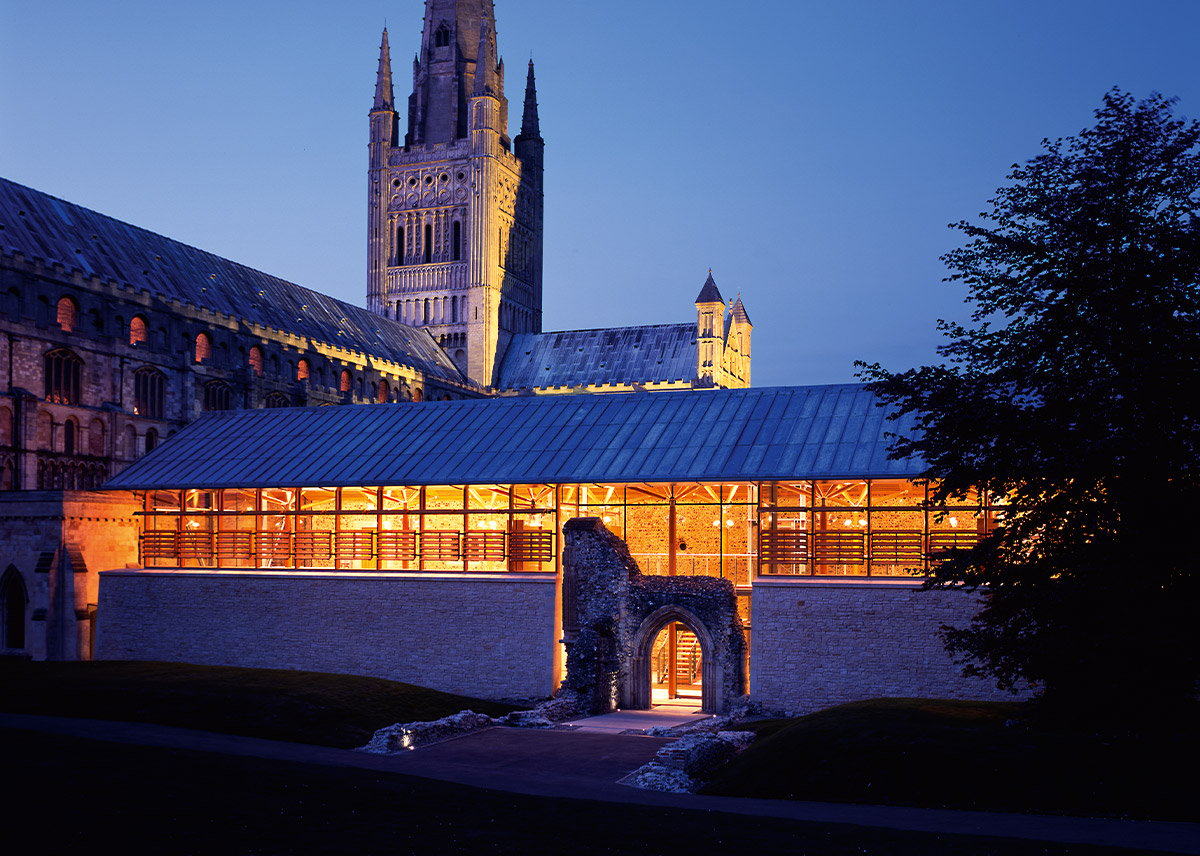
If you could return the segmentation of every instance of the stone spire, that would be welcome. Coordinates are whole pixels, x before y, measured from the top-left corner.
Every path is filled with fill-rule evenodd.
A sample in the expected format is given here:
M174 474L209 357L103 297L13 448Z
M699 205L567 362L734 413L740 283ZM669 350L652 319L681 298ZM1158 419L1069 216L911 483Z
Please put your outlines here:
M494 55L495 47L494 32L489 27L489 23L486 19L481 21L474 79L474 96L491 95L499 95L496 77L497 65Z
M502 64L497 64L495 11L493 0L426 0L421 46L414 67L414 88L409 100L407 145L445 143L466 137L468 132L467 103L482 85L484 94L496 96L502 103L501 117L507 116L503 93Z
M383 31L373 108L375 110L394 110L394 100L388 34L386 26Z
M517 140L528 139L541 139L534 66L532 57L529 61L521 129Z

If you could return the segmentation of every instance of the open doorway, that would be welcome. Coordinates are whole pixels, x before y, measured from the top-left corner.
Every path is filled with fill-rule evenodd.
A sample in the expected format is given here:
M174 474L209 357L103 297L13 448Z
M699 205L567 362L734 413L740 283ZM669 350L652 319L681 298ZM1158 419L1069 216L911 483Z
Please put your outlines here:
M696 635L681 622L670 622L664 626L654 640L651 656L651 708L699 709L702 703L703 687L703 656L700 642Z

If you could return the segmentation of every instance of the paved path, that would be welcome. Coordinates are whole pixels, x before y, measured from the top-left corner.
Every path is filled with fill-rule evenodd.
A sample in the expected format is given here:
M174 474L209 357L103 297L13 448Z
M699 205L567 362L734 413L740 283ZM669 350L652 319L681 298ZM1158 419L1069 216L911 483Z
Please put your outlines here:
M1200 853L1200 824L1094 819L862 805L679 795L644 791L615 784L616 780L649 759L666 741L660 738L565 730L533 730L494 728L395 756L387 756L146 724L6 714L0 714L0 728L40 731L109 741L395 772L532 795L577 798L776 817L804 821L938 833L1006 837L1042 841L1133 848L1145 852Z
M621 711L578 719L563 723L575 731L614 734L620 734L633 730L642 731L655 727L663 727L667 728L696 722L710 718L708 714L700 714L694 709L669 708L664 706L650 710L632 711Z

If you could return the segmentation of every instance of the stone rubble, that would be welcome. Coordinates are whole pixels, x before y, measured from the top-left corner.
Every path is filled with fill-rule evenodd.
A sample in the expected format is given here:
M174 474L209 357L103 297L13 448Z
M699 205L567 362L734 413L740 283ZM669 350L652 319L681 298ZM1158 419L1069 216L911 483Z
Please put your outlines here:
M368 743L356 750L376 754L396 754L500 724L499 720L470 710L463 711L434 721L399 723L377 730Z

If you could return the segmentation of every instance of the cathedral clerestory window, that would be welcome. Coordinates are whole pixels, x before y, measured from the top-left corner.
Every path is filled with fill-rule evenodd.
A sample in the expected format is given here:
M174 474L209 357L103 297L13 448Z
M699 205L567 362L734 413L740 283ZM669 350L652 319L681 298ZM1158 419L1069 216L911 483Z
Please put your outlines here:
M72 332L76 324L77 307L73 299L66 297L62 297L57 304L57 312L56 319L59 326L64 332Z

